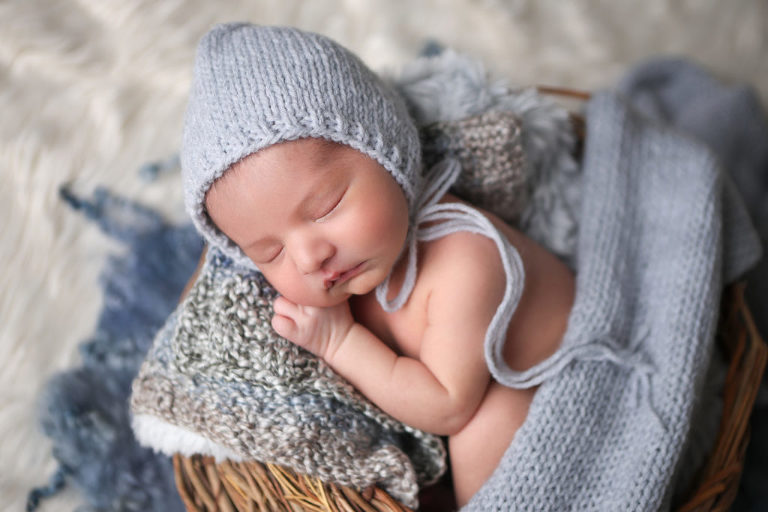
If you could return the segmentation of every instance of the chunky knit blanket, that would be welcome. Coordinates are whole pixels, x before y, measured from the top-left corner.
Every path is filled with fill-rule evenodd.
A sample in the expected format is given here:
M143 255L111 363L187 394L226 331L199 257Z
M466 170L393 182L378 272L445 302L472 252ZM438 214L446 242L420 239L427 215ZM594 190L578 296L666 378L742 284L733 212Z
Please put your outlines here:
M316 357L275 334L270 325L275 292L258 272L240 267L214 248L210 250L200 275L181 305L161 330L133 386L132 406L136 438L169 453L211 454L221 459L265 461L280 464L327 481L362 488L376 483L402 502L415 505L419 485L435 481L445 469L445 452L440 438L411 428L384 414Z

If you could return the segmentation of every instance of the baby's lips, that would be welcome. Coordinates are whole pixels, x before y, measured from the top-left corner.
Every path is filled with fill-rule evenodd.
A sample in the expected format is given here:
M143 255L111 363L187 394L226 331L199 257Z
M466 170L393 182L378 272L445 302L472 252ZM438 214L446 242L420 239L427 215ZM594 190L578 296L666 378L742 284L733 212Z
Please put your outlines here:
M326 290L330 289L338 278L343 274L342 272L334 271L334 272L327 274L323 281L324 283L324 287Z
M352 275L357 273L360 269L363 263L360 263L342 271L335 271L326 273L326 276L324 280L324 285L326 290L331 288L337 280L346 280L346 278Z

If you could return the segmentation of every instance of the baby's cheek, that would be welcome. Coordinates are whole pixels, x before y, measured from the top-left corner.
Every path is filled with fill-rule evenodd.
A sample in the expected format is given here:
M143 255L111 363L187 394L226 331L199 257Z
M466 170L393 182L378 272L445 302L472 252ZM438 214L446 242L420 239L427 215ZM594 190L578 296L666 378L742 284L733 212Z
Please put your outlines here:
M291 273L283 271L277 271L264 269L263 273L268 282L281 294L293 302L300 304L300 302L294 297L303 295L303 287L299 278Z
M389 213L376 216L372 216L367 224L362 226L360 230L362 236L367 238L369 244L373 244L381 246L385 251L398 253L404 244L407 233L407 215L401 216Z
M271 271L264 269L263 273L268 282L273 286L278 293L296 304L321 307L326 306L324 302L321 290L312 288L311 284L307 279L295 272L285 271Z
M403 239L404 240L407 230L408 222L407 211L396 211L391 204L388 204L380 198L373 198L369 203L364 214L358 215L353 219L356 235L359 239L364 240L368 243L372 243Z

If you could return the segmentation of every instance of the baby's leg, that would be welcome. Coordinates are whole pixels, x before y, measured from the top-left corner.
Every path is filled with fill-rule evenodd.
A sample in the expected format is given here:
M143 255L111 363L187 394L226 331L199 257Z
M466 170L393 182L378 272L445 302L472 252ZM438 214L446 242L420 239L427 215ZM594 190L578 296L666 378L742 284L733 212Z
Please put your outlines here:
M466 504L472 496L490 476L498 464L518 429L525 420L535 389L520 390L510 389L494 381L490 385L483 400L474 416L464 428L449 439L449 448L453 481L457 502L460 507Z

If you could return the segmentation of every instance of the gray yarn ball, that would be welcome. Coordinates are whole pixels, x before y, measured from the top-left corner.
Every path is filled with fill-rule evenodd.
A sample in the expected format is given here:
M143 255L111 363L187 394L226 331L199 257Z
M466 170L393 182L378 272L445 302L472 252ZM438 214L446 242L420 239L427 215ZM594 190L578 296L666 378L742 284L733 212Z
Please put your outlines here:
M184 125L181 153L182 173L186 208L196 227L209 244L218 247L237 262L250 267L255 266L236 245L216 227L205 211L204 200L207 189L233 164L252 153L276 143L310 137L321 138L351 146L374 159L389 171L402 188L413 212L420 185L420 149L418 132L402 98L353 54L327 37L287 27L259 26L243 23L217 25L203 37L198 47L192 87Z

